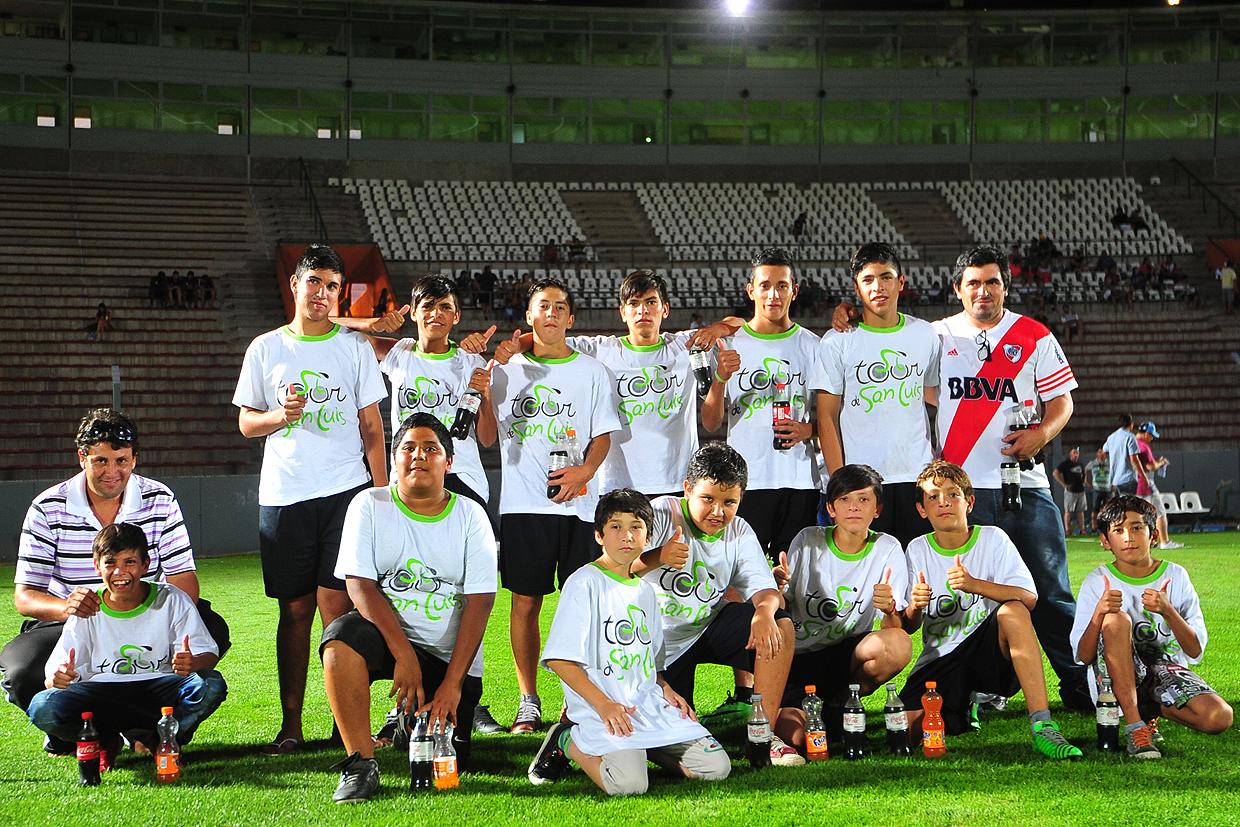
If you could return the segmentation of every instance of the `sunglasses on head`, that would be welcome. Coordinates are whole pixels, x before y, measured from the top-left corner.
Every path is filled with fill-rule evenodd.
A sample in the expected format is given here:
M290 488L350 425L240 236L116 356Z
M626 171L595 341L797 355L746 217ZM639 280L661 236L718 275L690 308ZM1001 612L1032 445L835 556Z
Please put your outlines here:
M121 423L96 421L82 435L83 439L90 442L106 441L112 443L132 443L136 437L134 430Z

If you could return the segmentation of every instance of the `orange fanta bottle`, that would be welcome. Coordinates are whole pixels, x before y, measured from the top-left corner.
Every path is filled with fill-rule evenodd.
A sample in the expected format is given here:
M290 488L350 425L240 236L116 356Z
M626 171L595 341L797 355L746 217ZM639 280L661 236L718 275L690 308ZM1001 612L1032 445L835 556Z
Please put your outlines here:
M922 706L925 714L922 721L923 737L923 752L928 757L937 757L945 755L946 751L945 738L945 723L941 713L943 698L937 691L937 681L926 681L926 691L922 697Z

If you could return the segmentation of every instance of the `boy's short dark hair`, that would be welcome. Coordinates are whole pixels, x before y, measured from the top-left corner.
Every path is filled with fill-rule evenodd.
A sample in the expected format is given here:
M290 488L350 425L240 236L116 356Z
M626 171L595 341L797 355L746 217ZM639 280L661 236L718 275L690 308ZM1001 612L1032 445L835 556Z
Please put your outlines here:
M653 289L657 291L663 304L668 304L667 284L663 278L649 269L638 269L626 275L620 286L619 299L621 306L632 298L640 297Z
M439 275L428 275L418 280L413 287L411 295L411 308L416 311L424 301L437 302L447 297L451 296L458 311L461 307L461 303L456 291L456 284L451 280Z
M143 561L149 563L149 543L145 533L139 526L131 523L114 523L100 530L92 542L92 557L97 562L115 557L125 551L138 551Z
M1157 511L1150 503L1138 496L1134 495L1121 494L1108 500L1098 512L1096 519L1100 534L1106 534L1114 527L1122 524L1126 518L1126 513L1131 512L1140 514L1144 523L1151 532L1155 530L1157 522Z
M107 442L115 451L125 447L130 447L136 455L138 448L137 428L133 420L122 412L109 408L98 408L87 414L80 422L75 441L77 449L85 454L89 448L102 442Z
M1122 413L1117 416L1117 421L1120 428L1126 428L1131 425L1133 422L1132 416L1126 413Z
M448 459L452 459L454 455L454 445L450 433L440 420L428 413L418 412L410 415L402 422L392 437L392 451L394 456L404 436L411 429L420 427L431 429L435 434Z
M298 260L295 269L295 275L299 280L305 272L313 270L325 270L338 273L343 281L346 275L344 262L339 253L329 246L315 243L308 246Z
M969 476L961 466L941 459L935 459L928 464L918 476L916 482L918 502L924 504L924 491L922 487L923 483L946 481L957 485L967 498L974 496L974 490Z
M1011 270L1007 254L995 247L982 245L974 247L961 254L955 263L952 276L952 286L957 289L961 287L964 270L968 268L984 267L993 264L998 266L1005 290L1011 287Z
M747 486L747 463L740 453L724 442L715 441L701 447L690 460L685 480L691 489L701 480L708 480L726 488L739 486L743 494Z
M882 497L882 477L877 471L868 465L858 464L850 464L841 467L830 476L826 490L826 500L828 504L833 504L837 499L853 492L868 488L872 489L877 500L881 503Z
M570 315L575 315L575 301L571 291L567 284L555 278L547 277L535 281L530 287L527 296L527 311L532 303L533 297L538 293L548 289L557 289L563 292L569 307Z
M903 269L894 246L885 242L871 242L862 245L854 252L850 260L849 265L852 278L855 281L859 273L867 266L875 263L892 265L897 275L903 274Z
M789 268L793 281L797 284L797 272L794 258L790 252L782 248L771 247L760 250L751 261L749 273L749 282L752 282L757 268L765 266L776 266Z
M617 514L632 514L643 522L648 534L653 528L654 515L650 501L644 494L631 488L621 488L609 492L601 496L596 507L594 522L594 529L601 534L609 520Z

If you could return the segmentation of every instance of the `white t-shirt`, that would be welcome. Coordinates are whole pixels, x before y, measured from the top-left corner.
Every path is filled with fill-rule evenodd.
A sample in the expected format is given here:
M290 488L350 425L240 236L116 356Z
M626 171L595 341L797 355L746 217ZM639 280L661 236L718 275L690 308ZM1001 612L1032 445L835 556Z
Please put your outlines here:
M786 450L774 450L771 403L778 379L784 379L790 393L792 418L803 422L816 418L815 400L808 383L817 363L819 338L797 324L780 334L757 334L746 324L733 336L725 338L725 347L739 351L742 365L726 384L727 442L744 457L748 466L748 490L767 490L785 488L806 490L819 488L821 475L814 439L805 440Z
M753 530L742 518L736 518L717 535L704 535L691 520L684 498L660 497L653 502L654 522L647 545L648 550L660 547L672 539L678 526L682 529L682 539L689 547L687 563L680 569L663 566L646 573L642 578L655 589L662 618L667 664L673 663L695 642L722 607L725 590L732 585L745 601L761 590L776 588L774 576Z
M1000 465L1006 458L999 453L1008 446L1001 441L1008 433L1006 411L1029 400L1045 402L1068 393L1078 385L1062 349L1048 329L1034 319L1006 310L998 325L985 332L985 343L989 343L991 359L984 362L985 349L980 330L972 326L963 312L932 323L942 339L937 424L943 459L962 466L969 475L975 489L1000 489ZM1034 463L1032 470L1020 472L1022 488L1050 488L1043 463Z
M1108 455L1109 461L1110 485L1116 487L1137 482L1136 472L1132 465L1130 457L1140 453L1139 445L1134 433L1124 428L1120 428L1109 435L1104 445L1104 449Z
M632 345L627 339L612 336L568 337L569 348L598 359L614 376L621 430L613 435L611 449L600 471L601 490L605 492L624 487L631 487L648 494L670 493L680 489L690 459L698 448L696 384L690 365L688 346L690 333L662 335L659 345L645 347Z
M949 654L999 606L997 602L974 594L956 593L947 584L947 572L955 566L954 555L960 555L964 567L973 578L1007 586L1022 588L1036 595L1037 591L1031 575L1013 543L1001 529L991 526L974 526L969 541L957 550L944 550L935 543L931 533L911 540L906 552L910 587L918 582L918 572L923 572L932 590L930 604L923 612L923 648L914 670L937 658Z
M1132 578L1120 573L1113 563L1100 566L1089 573L1082 581L1070 640L1074 656L1078 653L1081 639L1104 592L1104 576L1109 577L1111 589L1122 592L1122 609L1131 618L1133 644L1146 659L1162 659L1185 666L1199 663L1203 657L1208 636L1199 598L1188 574L1181 565L1163 560L1154 573L1142 579ZM1193 659L1184 652L1164 618L1144 609L1142 599L1145 589L1158 589L1167 578L1171 580L1167 592L1169 601L1196 635L1203 652Z
M494 594L497 590L496 541L484 508L472 500L452 494L442 514L431 518L413 513L399 500L394 486L365 489L353 499L346 515L335 572L336 578L357 577L376 581L393 608L408 639L445 662L450 661L469 594ZM483 654L481 644L467 674L479 677L483 675Z
M939 381L939 335L928 322L901 314L898 326L886 330L863 325L844 333L830 330L822 337L816 368L809 387L841 396L840 421L845 463L869 464L889 483L913 482L934 456L923 388L937 388Z
M430 413L451 430L462 397L468 388L473 372L486 365L479 355L466 353L452 344L445 354L428 354L420 351L416 338L405 338L395 344L379 366L390 379L393 391L391 418L393 435L409 414L419 412ZM455 439L452 472L485 500L489 498L489 485L480 459L475 427L466 439Z
M850 636L871 632L883 614L872 603L874 586L881 582L886 569L891 568L890 582L897 611L903 611L909 600L907 563L900 542L888 534L872 532L866 545L859 554L845 555L837 548L833 539L834 529L814 526L801 529L786 552L791 579L785 592L786 607L794 622L796 653L820 650Z
M628 714L634 730L630 736L610 735L594 707L562 681L569 718L576 723L572 735L573 741L584 753L597 756L623 749L647 749L686 742L710 735L708 731L667 702L657 682L657 673L663 669L663 632L654 590L640 578L622 578L593 563L579 569L565 582L541 658L544 667L549 659L575 662L583 668L591 682L612 700L637 710Z
M172 657L181 650L186 634L190 639L190 650L193 654L218 653L218 647L208 632L192 599L177 587L163 583L152 583L146 601L135 609L119 613L102 602L99 612L88 618L71 616L62 628L62 633L45 666L45 677L50 679L58 667L67 660L69 649L75 649L75 668L79 681L118 682L144 680L165 674L173 674Z
M595 359L575 351L564 359L539 359L528 353L515 355L507 365L497 365L492 371L492 401L495 407L502 457L501 514L542 514L575 516L592 524L599 493L598 476L587 485L587 494L564 503L554 503L546 496L549 458L556 437L570 428L575 430L584 455L592 438L620 430L613 379L609 371Z
M297 386L308 398L301 421L293 425L284 426L266 437L259 489L259 505L284 506L346 491L369 482L370 476L363 461L363 446L359 425L359 411L386 397L386 390L371 347L363 335L336 325L330 332L321 336L296 335L286 326L255 338L247 349L232 404L264 412L281 409L291 386Z

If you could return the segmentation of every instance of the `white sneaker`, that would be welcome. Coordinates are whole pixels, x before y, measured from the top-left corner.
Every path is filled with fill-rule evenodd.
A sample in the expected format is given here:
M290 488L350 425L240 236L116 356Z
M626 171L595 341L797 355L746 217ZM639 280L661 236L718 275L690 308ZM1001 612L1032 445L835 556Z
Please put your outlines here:
M1160 550L1171 550L1185 548L1184 544L1172 541L1168 541L1160 545Z
M804 765L807 761L795 749L783 742L781 738L773 735L770 750L770 757L772 765L779 766L797 766Z

